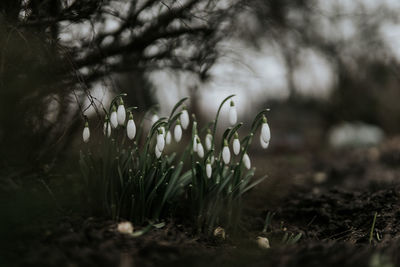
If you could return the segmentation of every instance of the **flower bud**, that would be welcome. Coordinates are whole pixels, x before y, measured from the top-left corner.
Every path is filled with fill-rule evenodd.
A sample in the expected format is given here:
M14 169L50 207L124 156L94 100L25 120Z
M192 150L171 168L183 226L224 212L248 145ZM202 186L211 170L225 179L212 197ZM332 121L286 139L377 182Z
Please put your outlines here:
M208 128L208 132L205 138L205 142L206 148L207 150L211 150L212 146L212 136L210 128L209 130Z
M237 120L237 114L236 107L233 101L230 102L229 115L229 121L232 126L236 124Z
M157 139L157 143L156 145L159 151L162 152L165 146L164 134L163 136L162 131L161 129L158 129Z
M183 109L180 115L180 119L182 127L186 130L189 124L189 115L187 110L186 107L183 107Z
M136 134L136 128L133 118L132 113L130 113L129 118L127 125L127 135L130 140L134 139L134 138Z
M118 122L116 108L117 107L113 106L112 111L110 117L110 121L112 128L115 128L113 129L117 128L118 124Z
M197 140L198 138L197 134L196 134L193 139L193 151L196 152L197 152L198 144Z
M89 140L90 136L90 132L87 120L85 123L85 125L82 136L83 138L83 140L86 144Z
M238 134L236 132L235 135L233 143L233 150L235 155L238 155L240 151L240 142L238 138Z
M212 167L210 161L208 161L206 165L206 174L208 178L211 178L212 172Z
M243 161L244 165L247 169L250 169L251 168L251 164L250 159L247 153L245 153L243 157Z
M174 136L175 140L177 143L181 140L182 136L182 129L180 123L180 121L178 120L176 125L174 129Z
M172 136L171 137L171 132L169 131L167 131L166 136L166 143L168 146L171 142Z
M263 116L263 121L261 130L261 134L262 138L265 143L269 143L270 141L271 136L270 131L269 124L268 126L267 120L265 116Z
M123 125L124 125L126 117L126 112L122 98L120 98L120 101L117 112L117 120L118 124L122 126Z
M204 149L202 145L202 143L201 143L199 138L197 138L197 152L199 157L202 158L204 157Z
M225 139L224 141L224 145L222 153L223 160L225 164L229 164L231 155L230 156L230 151L229 149L227 140Z

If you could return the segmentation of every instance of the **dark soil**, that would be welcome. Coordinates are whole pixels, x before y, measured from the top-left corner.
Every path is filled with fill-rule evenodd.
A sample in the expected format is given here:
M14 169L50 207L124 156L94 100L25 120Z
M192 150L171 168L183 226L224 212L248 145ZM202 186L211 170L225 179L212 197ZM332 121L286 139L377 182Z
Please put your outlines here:
M107 219L74 217L63 214L61 218L32 226L36 232L27 238L14 240L12 251L6 255L13 260L5 266L182 266L384 266L400 266L400 257L397 253L400 247L400 162L399 158L400 148L395 139L378 148L318 153L295 152L290 155L268 155L271 161L261 172L268 172L272 178L260 186L247 197L243 221L237 234L227 233L226 239L196 235L190 226L170 221L161 229L153 229L140 237L133 237L119 233L116 229L116 223ZM286 234L291 235L302 234L300 240L293 244L282 244L282 238ZM256 242L258 236L268 237L271 249L260 249ZM273 219L266 232L262 232L267 212L274 213ZM370 241L370 233L375 212L377 216ZM257 161L265 161L261 156Z

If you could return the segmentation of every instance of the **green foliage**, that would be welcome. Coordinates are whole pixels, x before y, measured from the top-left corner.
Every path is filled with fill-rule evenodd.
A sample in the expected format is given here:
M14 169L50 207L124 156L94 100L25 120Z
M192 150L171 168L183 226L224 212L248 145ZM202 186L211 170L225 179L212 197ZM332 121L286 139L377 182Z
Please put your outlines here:
M177 112L185 102L186 98L179 101L174 107L169 117L161 118L153 124L147 135L142 138L144 131L143 119L139 124L138 132L134 140L126 141L125 126L113 130L110 138L105 136L96 147L88 145L80 155L80 164L85 184L85 191L89 206L94 213L111 215L114 219L122 218L128 219L136 223L142 223L146 221L158 221L173 212L177 207L190 209L190 213L193 217L198 231L211 233L216 226L223 226L234 230L239 220L241 212L242 195L260 183L265 177L252 181L255 169L247 169L243 163L243 157L252 140L254 134L261 124L263 116L267 110L260 112L256 117L252 125L250 133L241 140L242 151L236 156L232 157L229 164L225 164L222 158L222 150L225 140L230 143L234 135L243 123L239 123L225 130L221 139L221 149L217 151L215 145L217 124L221 108L233 95L228 97L221 103L214 121L207 126L213 126L212 135L212 147L204 155L198 154L194 151L194 138L198 136L197 122L193 120L191 142L185 145L184 151L180 157L173 153L169 155L163 153L158 159L155 153L161 126L168 132L173 127L182 112ZM210 178L207 177L206 164L212 164L212 173ZM124 95L119 95L111 102L113 103ZM108 112L104 110L109 117L112 108Z

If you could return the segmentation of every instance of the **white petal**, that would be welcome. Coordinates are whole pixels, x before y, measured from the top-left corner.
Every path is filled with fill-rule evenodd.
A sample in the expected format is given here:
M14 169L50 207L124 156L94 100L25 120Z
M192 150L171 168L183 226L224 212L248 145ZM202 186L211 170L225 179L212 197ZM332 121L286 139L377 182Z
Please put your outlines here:
M213 164L215 160L214 154L213 156L212 154L211 158L210 162L211 160L211 164Z
M168 146L171 142L172 137L170 131L168 131L166 135L166 143Z
M269 145L269 142L265 142L262 137L262 135L260 135L260 144L263 149L267 149Z
M237 120L237 115L236 106L230 106L229 111L229 121L232 126L236 124Z
M186 110L182 110L182 112L180 116L180 121L183 128L184 129L186 130L189 124L189 115L187 110L185 109Z
M207 150L211 150L212 144L212 136L211 134L207 134L205 139L205 143Z
M163 134L158 134L157 137L157 145L156 145L159 151L162 152L165 146L165 142Z
M117 120L119 125L124 125L126 117L126 113L124 105L120 105L118 106L117 115Z
M115 111L114 111L111 113L110 120L111 125L114 129L117 128L118 124L117 116L117 112Z
M197 152L197 149L198 145L197 140L198 136L196 135L195 134L193 141L193 151L196 152Z
M229 164L230 160L230 151L228 146L224 146L222 153L224 163L227 164Z
M247 153L245 153L243 157L243 162L246 168L249 169L251 168L251 164L250 159Z
M179 142L181 140L182 136L182 129L180 125L178 124L177 124L174 129L174 137L176 142Z
M155 146L155 154L157 158L161 158L160 157L162 153L158 148L159 147Z
M161 126L163 127L160 127L160 129L164 137L166 136L166 134L165 127Z
M152 124L153 124L159 120L159 119L158 115L154 114L151 119Z
M240 144L239 139L235 138L233 142L233 150L235 155L238 155L240 151Z
M202 158L204 157L204 149L201 143L200 142L197 146L197 152L199 157Z
M136 133L136 127L134 121L131 119L130 119L127 124L127 135L130 140L131 140L135 137Z
M111 126L109 122L104 122L103 129L103 134L107 136L108 137L110 137L111 133Z
M207 163L206 168L206 174L208 178L211 178L212 172L212 168L210 163Z
M270 130L268 123L263 123L262 125L261 134L262 138L265 143L269 143L271 137Z
M90 136L90 131L88 127L84 127L83 134L82 133L83 139L83 140L86 144L89 140Z

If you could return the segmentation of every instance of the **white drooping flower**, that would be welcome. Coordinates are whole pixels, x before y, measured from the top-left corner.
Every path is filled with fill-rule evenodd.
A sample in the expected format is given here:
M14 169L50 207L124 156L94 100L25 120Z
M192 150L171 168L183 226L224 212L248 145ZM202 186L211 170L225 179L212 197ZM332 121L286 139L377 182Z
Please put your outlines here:
M193 151L196 152L197 152L198 148L198 141L197 141L199 138L197 134L196 134L193 139Z
M267 144L262 137L262 134L260 134L260 144L263 149L267 149L269 145L269 141Z
M111 125L114 129L117 128L118 124L117 113L115 105L114 107L113 105L112 110L110 117L110 121Z
M151 119L151 121L152 125L159 120L159 118L157 114L154 114Z
M233 101L230 102L229 113L229 121L232 126L236 124L237 120L237 114L236 107Z
M120 101L117 112L117 118L118 124L122 126L123 125L124 125L126 117L126 112L122 98L120 98Z
M127 135L130 140L134 139L134 138L136 134L136 127L135 122L134 122L132 113L130 113L129 118L127 125Z
M212 172L212 167L210 161L207 161L206 168L206 174L208 178L211 178Z
M157 159L161 157L160 156L162 155L162 153L158 148L156 144L155 149L155 154Z
M172 136L171 137L171 132L169 131L167 131L166 136L166 143L168 146L171 142Z
M225 164L229 164L231 155L230 156L230 152L227 140L225 138L224 143L224 145L222 153L223 160Z
M181 140L182 136L182 128L180 124L180 120L177 120L177 124L175 125L174 132L174 136L175 140L177 143Z
M165 139L166 136L166 133L165 128L166 127L163 126L159 127Z
M182 127L182 128L186 130L189 124L189 115L187 110L186 107L183 107L183 108L180 115L180 119Z
M122 222L118 224L117 228L118 232L122 233L123 234L132 234L134 229L133 224L132 226L131 222L125 221L127 222Z
M86 144L89 140L90 136L90 132L87 120L85 123L85 127L84 127L82 136L83 138L83 140Z
M107 117L106 115L105 120L103 127L103 134L108 137L112 136L111 135L111 127L110 123L108 119L108 115Z
M235 155L238 155L240 151L240 142L238 138L238 134L236 132L235 135L233 143L233 150Z
M251 164L250 159L247 153L245 153L243 157L243 162L246 168L249 169L251 168Z
M205 142L206 148L207 150L211 150L212 146L212 136L210 128L209 130L208 128L208 132L205 138Z
M211 155L210 159L211 157L211 164L213 164L215 160L215 159L214 155Z
M199 138L197 138L197 153L200 158L203 158L204 156L204 149L201 142Z
M156 146L160 152L162 152L165 146L165 141L164 136L161 129L158 129L157 139L157 143Z
M265 143L269 143L270 141L271 135L269 125L268 125L266 117L264 115L263 120L261 131L261 134L262 138Z

